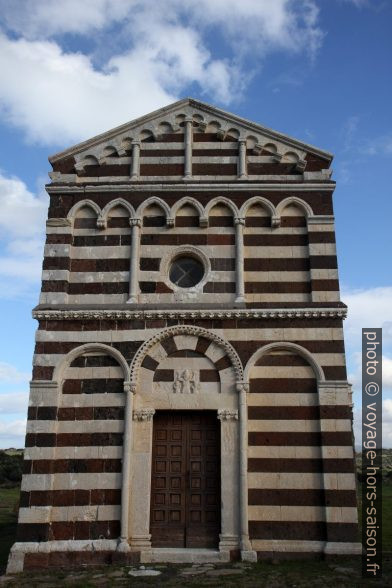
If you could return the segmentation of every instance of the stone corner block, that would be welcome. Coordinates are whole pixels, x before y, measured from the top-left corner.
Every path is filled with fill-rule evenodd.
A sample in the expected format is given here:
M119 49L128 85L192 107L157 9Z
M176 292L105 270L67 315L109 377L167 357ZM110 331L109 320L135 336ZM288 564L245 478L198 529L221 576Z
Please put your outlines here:
M256 563L257 561L257 552L252 550L242 550L241 553L241 561L246 562Z

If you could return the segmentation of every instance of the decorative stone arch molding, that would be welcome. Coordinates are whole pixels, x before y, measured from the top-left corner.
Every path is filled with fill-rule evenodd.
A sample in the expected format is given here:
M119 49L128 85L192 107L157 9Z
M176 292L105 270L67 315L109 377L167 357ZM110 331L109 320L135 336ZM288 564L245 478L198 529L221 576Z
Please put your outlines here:
M127 210L129 213L130 218L135 218L136 215L133 206L123 198L116 198L105 205L105 206L102 210L98 219L97 224L100 228L106 228L108 216L110 211L115 207L120 206Z
M97 204L93 201L89 199L84 199L74 204L67 214L67 219L73 222L74 219L77 213L81 208L88 207L92 209L98 217L101 215L101 209L98 204Z
M211 209L218 204L222 204L228 207L232 212L234 217L238 217L239 215L239 211L236 205L229 199L223 196L218 196L209 201L205 208L205 215L208 219Z
M249 382L250 373L251 369L255 366L258 360L263 356L273 351L286 350L299 355L305 359L311 366L318 382L325 382L325 376L322 368L311 353L303 347L297 344L289 342L273 342L275 343L268 344L262 347L255 352L247 362L244 373L244 379Z
M184 205L188 204L194 207L197 211L199 215L199 225L202 227L206 227L208 224L208 219L205 214L205 208L201 205L199 201L194 198L185 196L179 200L172 206L171 211L171 217L173 218L174 222L178 212Z
M86 353L96 352L108 354L115 359L123 370L124 378L124 385L129 384L130 378L129 366L121 353L114 348L105 344L97 343L89 343L82 345L75 348L68 353L55 368L53 374L53 380L57 382L61 387L63 380L64 372L76 358Z
M277 212L277 215L280 219L284 210L288 205L293 204L297 205L298 207L302 209L307 219L312 218L314 215L313 211L310 205L306 202L300 198L295 196L289 196L278 203L276 208Z
M160 207L163 211L166 217L166 224L169 226L173 226L174 220L170 215L170 208L166 202L160 198L155 196L152 196L140 204L136 211L136 217L142 218L144 212L150 205L155 204Z
M131 383L127 397L123 459L121 534L118 550L123 551L141 551L141 562L151 561L150 504L153 415L157 410L216 410L221 430L221 531L219 548L224 559L228 562L230 550L241 548L244 558L255 557L255 553L251 551L248 535L247 496L247 404L246 400L247 386L244 381L242 364L235 350L227 341L203 328L190 325L179 325L164 329L153 336L139 348L130 366ZM215 367L223 373L230 370L234 376L225 381L217 396L206 394L194 404L195 394L187 395L191 402L184 406L184 395L171 392L168 402L160 396L162 390L153 388L153 374L158 365L177 350L196 349L199 338L208 340L199 354L215 361ZM141 378L142 368L151 372L150 376ZM223 355L217 353L217 347L221 348ZM208 354L208 347L212 344L212 350ZM175 347L170 341L174 337Z
M255 196L245 201L240 210L239 215L241 218L245 218L249 208L257 204L261 205L264 208L268 211L271 217L271 222L272 226L276 226L278 218L277 210L276 209L272 202L263 197L259 196Z
M165 339L178 335L202 336L221 347L229 358L233 367L235 373L236 381L242 381L244 376L241 361L237 353L230 343L217 335L201 327L190 325L177 325L162 330L145 342L136 353L130 367L130 378L132 382L137 385L139 380L141 365L146 355L148 355L152 348Z

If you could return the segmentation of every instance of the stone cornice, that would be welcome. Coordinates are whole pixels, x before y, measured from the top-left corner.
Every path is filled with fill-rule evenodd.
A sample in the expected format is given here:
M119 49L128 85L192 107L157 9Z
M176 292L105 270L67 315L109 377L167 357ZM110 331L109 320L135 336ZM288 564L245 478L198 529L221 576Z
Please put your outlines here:
M206 309L200 310L172 310L168 309L160 310L107 310L103 309L95 310L88 309L84 310L53 309L47 310L34 310L32 314L33 318L40 320L103 320L108 319L121 320L144 319L150 320L159 319L183 319L187 320L200 319L301 319L347 318L347 308L285 308L283 309L244 309L210 310Z
M121 192L142 192L146 191L151 193L180 191L179 192L222 192L226 190L231 192L236 191L280 191L285 190L305 192L314 190L333 191L335 188L335 181L305 183L301 182L292 182L267 183L257 182L253 183L249 182L244 183L236 182L229 183L225 182L209 183L191 182L166 183L135 183L117 184L75 185L58 185L52 184L46 185L46 190L49 194L84 193L99 192L97 193L108 192L118 193Z

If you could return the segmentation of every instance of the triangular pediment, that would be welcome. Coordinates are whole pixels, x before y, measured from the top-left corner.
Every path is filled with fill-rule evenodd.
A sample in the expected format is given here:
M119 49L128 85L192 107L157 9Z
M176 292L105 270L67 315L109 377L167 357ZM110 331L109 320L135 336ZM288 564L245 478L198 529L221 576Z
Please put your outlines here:
M218 139L236 141L240 139L246 139L248 147L253 147L255 151L264 149L265 145L282 156L289 150L302 157L307 153L311 153L329 161L333 160L331 154L278 132L197 100L186 98L87 140L61 152L55 154L48 159L53 163L73 155L77 160L86 155L94 156L100 159L110 152L111 148L117 150L118 155L124 155L129 149L132 141L140 141L147 142L168 134L183 134L183 123L186 118L191 117L196 131L217 135Z
M186 98L76 145L49 158L54 170L50 175L53 182L106 182L179 180L216 181L242 179L266 181L271 180L296 180L305 172L323 173L323 179L329 179L332 154L202 102ZM190 148L185 148L186 136L192 128ZM190 162L188 166L192 168L192 174L185 170L185 151ZM240 151L243 158L243 164L240 163Z

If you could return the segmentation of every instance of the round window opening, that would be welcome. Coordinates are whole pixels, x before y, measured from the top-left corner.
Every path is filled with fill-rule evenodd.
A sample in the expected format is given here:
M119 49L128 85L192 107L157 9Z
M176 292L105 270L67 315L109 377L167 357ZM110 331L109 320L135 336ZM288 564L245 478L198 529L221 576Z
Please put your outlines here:
M191 288L200 282L204 275L204 267L200 260L194 257L186 256L177 257L171 264L169 276L172 283L182 288Z

